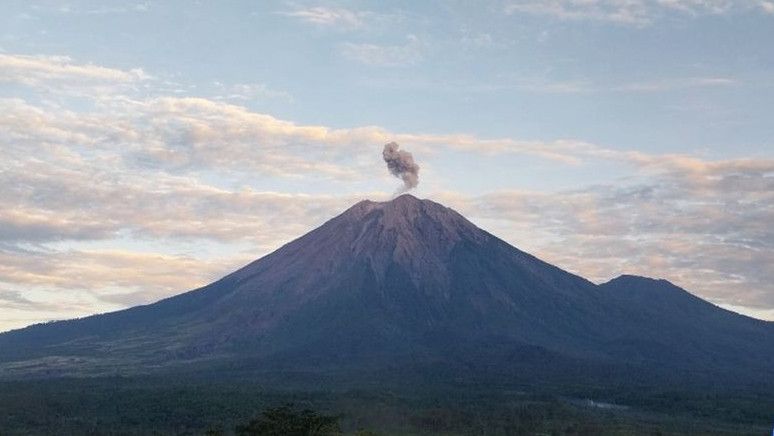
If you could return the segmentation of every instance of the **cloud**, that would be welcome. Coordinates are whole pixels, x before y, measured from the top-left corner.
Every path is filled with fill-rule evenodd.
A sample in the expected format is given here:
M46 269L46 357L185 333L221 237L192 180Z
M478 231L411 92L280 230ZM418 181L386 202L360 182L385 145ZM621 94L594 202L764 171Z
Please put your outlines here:
M24 160L31 150L38 150L38 158L71 160L73 164L91 167L98 160L105 160L113 166L119 158L126 165L179 173L212 167L262 175L293 177L299 174L318 174L322 177L345 178L355 176L353 167L335 163L336 151L324 146L339 144L353 144L361 140L382 142L381 137L368 129L354 130L334 130L319 126L301 126L266 115L253 113L241 107L197 98L157 98L144 101L113 100L109 107L101 107L99 112L77 113L35 106L17 99L0 99L0 124L5 130L1 135L7 139L9 157ZM314 159L321 154L327 154L331 159ZM86 154L91 162L83 161Z
M401 45L382 45L367 43L346 43L342 44L340 49L343 56L347 58L370 66L391 67L406 66L416 64L423 58L424 45L415 35L408 35L406 43Z
M62 14L85 15L105 15L112 14L135 13L142 13L147 12L150 8L150 3L145 1L141 2L130 2L126 1L122 6L107 6L105 5L92 8L78 6L74 6L70 4L65 4L58 7L48 7L37 5L33 6L33 9L40 11Z
M28 310L37 311L50 309L53 306L44 302L33 301L23 296L20 291L16 291L0 289L0 308L10 308L22 310Z
M611 87L611 90L625 92L659 92L695 88L708 88L727 87L739 85L738 81L734 79L725 77L689 77L685 78L665 79L653 81L634 82Z
M361 11L354 11L349 9L332 7L318 6L313 7L303 7L288 11L279 12L279 14L295 18L305 22L320 26L343 28L357 28L364 25L366 18L372 13Z
M0 330L25 326L31 323L55 319L64 319L119 309L123 307L149 303L211 282L251 260L250 256L239 255L223 256L216 259L191 257L187 255L108 249L73 249L59 250L43 249L25 250L0 248L0 288L0 312L4 314L0 322Z
M244 101L259 100L283 100L289 102L293 102L293 98L288 92L273 89L262 83L246 83L230 85L226 85L220 82L215 82L214 85L217 90L218 94L214 99L219 100Z
M213 260L199 259L184 255L174 255L112 249L88 250L14 250L0 249L0 281L6 286L15 286L22 285L26 288L40 286L47 288L97 292L100 297L109 296L111 288L141 290L145 292L148 298L158 298L169 293L194 288L216 279L225 274L233 264L233 259ZM242 257L242 261L250 261Z
M604 0L600 1L577 2L570 0L521 0L508 3L505 7L505 13L510 14L521 13L552 16L562 20L583 20L606 21L620 24L641 25L649 23L651 18L645 5L639 1Z
M25 162L29 165L41 165L47 160L52 168L68 167L65 163L78 166L80 171L101 167L121 165L133 170L155 170L178 175L191 174L203 170L229 171L229 177L318 177L333 180L349 180L369 174L362 165L378 165L377 161L368 161L367 145L383 144L391 138L418 148L433 149L444 147L479 153L524 153L568 163L578 163L583 156L600 148L590 144L572 140L542 141L521 141L508 138L486 139L461 134L441 135L395 133L373 126L339 129L316 125L301 125L265 114L255 113L241 106L199 98L155 97L139 100L118 96L110 100L102 99L94 112L74 112L55 107L38 106L21 99L0 99L0 137L7 143L5 160Z
M16 83L41 90L63 92L73 92L77 90L91 89L92 92L104 92L106 87L118 88L151 79L151 77L139 68L124 70L88 64L76 63L72 58L65 56L25 55L0 53L0 83Z
M499 93L505 91L516 91L540 94L573 95L630 93L652 93L709 88L728 88L746 85L745 81L737 78L717 76L681 76L653 79L644 78L636 81L604 82L597 82L584 78L553 79L545 77L526 76L515 74L504 74L485 83L466 80L456 81L430 80L414 78L373 79L368 81L369 85L404 90L409 88L422 89L438 89L450 92Z
M691 17L706 15L718 15L736 12L759 12L770 13L774 12L774 7L767 1L733 0L589 0L582 1L574 0L515 0L506 4L504 9L507 14L525 14L549 16L566 21L593 21L608 22L621 25L644 26L668 14L678 14Z
M376 126L366 126L338 129L317 125L305 125L254 112L235 104L201 98L124 93L105 95L93 88L83 87L84 92L91 91L95 104L93 110L71 111L58 106L34 104L19 98L0 98L0 136L7 144L6 159L25 161L33 149L37 159L56 159L55 167L67 162L91 169L96 165L124 165L135 171L145 169L183 175L201 170L227 170L232 174L290 177L315 175L333 180L348 180L365 173L361 163L367 161L367 145L382 144L392 139L425 151L436 150L440 147L476 153L514 153L532 155L576 165L586 158L603 158L622 153L581 141L565 139L547 141L506 138L483 138L462 134L432 134L392 132ZM50 81L75 86L93 69L102 71L100 67L70 63L65 70L82 72L78 74L60 74ZM109 85L143 79L129 71L111 70L111 73L95 73ZM29 78L8 74L9 79L25 83ZM44 75L35 80L46 82Z
M11 206L0 210L0 241L36 243L69 240L98 240L115 238L124 235L140 238L198 239L220 241L247 241L258 247L272 247L297 235L362 197L291 194L255 191L249 188L227 190L202 183L191 178L148 173L99 175L99 171L88 170L73 172L37 166L26 166L16 171L3 172L0 176L0 183L11 188L0 191L0 201ZM287 216L298 217L289 224Z

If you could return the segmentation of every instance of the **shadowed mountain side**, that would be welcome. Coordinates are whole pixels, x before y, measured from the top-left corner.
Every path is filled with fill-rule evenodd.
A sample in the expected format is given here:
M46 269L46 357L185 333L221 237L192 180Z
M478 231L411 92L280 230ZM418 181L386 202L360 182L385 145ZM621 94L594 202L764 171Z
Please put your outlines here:
M619 333L619 337L611 344L611 351L654 364L679 359L699 367L709 364L713 366L723 366L730 369L754 366L763 371L772 372L771 358L774 347L774 323L750 318L721 308L697 297L667 281L635 276L623 275L599 286L623 310L628 321Z
M546 263L481 230L452 209L405 194L389 202L362 201L311 232L210 285L149 305L83 319L38 325L0 335L0 374L5 376L151 372L172 369L247 373L360 370L388 378L412 368L419 374L470 374L515 377L535 371L543 378L589 368L586 374L612 374L621 368L653 368L653 374L691 370L733 374L771 374L774 355L774 326L720 309L664 281L625 276L599 286Z

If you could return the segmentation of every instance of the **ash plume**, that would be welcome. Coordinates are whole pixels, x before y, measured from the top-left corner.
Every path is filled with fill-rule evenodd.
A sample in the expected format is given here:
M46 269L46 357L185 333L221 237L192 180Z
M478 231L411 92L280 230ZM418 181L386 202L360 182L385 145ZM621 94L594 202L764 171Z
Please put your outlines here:
M405 192L417 186L418 182L419 165L415 163L412 154L404 150L399 150L400 146L394 141L384 145L383 153L383 157L391 174L399 178L403 181L404 185L400 192Z

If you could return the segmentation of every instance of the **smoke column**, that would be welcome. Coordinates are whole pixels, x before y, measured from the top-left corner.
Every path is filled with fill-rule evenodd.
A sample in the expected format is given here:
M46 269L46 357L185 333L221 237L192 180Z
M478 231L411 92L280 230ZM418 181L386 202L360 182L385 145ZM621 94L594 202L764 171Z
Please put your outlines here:
M404 186L400 192L405 192L417 186L418 182L419 165L415 163L412 154L403 150L399 150L400 145L395 142L390 142L384 146L383 153L383 157L391 174L403 180Z

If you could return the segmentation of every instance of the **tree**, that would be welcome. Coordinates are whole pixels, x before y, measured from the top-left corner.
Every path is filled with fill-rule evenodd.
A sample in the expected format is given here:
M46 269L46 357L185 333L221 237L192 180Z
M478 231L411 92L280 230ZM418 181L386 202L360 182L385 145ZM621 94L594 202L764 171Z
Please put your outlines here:
M309 409L297 410L289 403L288 405L267 409L257 418L244 425L238 425L235 430L238 436L331 436L341 434L338 417L323 415Z

